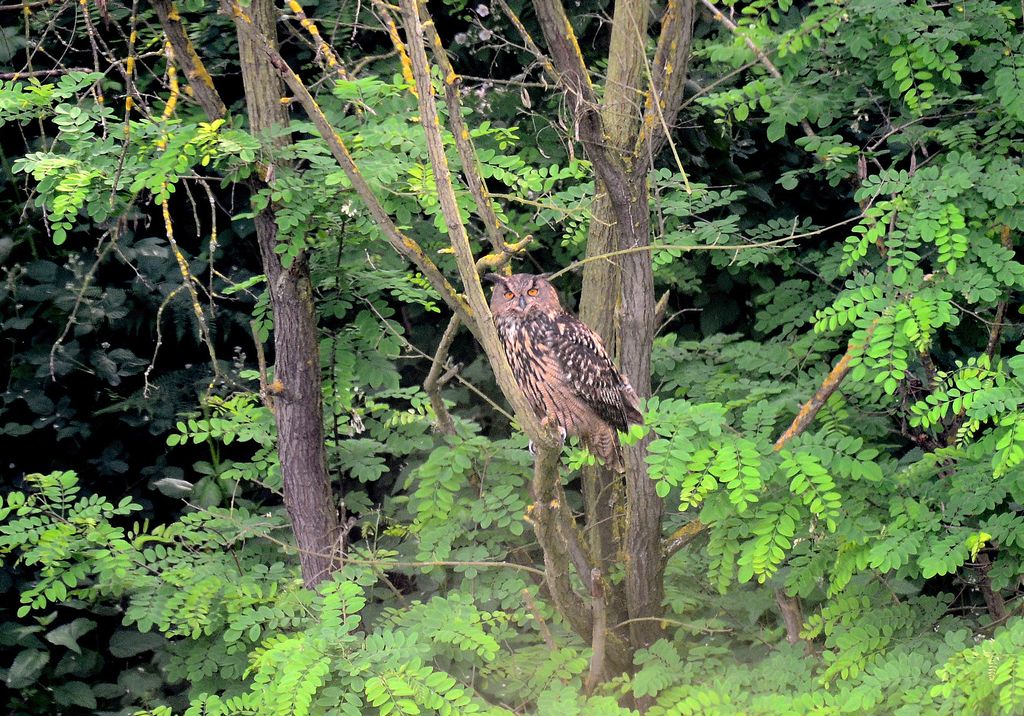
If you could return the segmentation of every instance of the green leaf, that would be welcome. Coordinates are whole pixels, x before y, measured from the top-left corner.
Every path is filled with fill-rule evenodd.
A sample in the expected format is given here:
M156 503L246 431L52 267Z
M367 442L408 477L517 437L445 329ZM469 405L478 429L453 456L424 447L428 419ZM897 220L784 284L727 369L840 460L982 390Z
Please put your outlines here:
M78 644L78 639L85 634L93 630L98 625L94 621L84 618L78 618L70 623L60 626L49 632L46 636L46 640L53 644L64 646L78 654L82 653L81 649Z
M7 672L6 681L7 686L12 689L19 689L27 687L35 683L49 662L50 657L48 652L34 649L24 649L18 653Z
M110 653L117 658L128 658L150 650L161 648L167 643L165 638L158 633L127 630L119 630L111 636L109 644Z
M97 706L97 701L92 689L86 683L75 681L65 682L54 687L53 692L55 700L60 704L64 706L77 706L89 709L95 709Z

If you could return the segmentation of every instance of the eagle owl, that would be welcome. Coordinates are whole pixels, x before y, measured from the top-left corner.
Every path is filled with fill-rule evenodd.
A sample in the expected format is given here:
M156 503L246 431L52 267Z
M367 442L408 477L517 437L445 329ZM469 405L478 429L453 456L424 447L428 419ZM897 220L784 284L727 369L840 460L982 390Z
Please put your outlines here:
M561 307L557 292L551 283L542 276L523 274L508 276L489 274L485 277L495 284L490 304L500 339L516 380L542 424L556 424L564 435L578 436L587 448L614 470L622 472L624 467L617 431L627 431L630 425L642 423L637 394L628 381L614 366L597 334Z

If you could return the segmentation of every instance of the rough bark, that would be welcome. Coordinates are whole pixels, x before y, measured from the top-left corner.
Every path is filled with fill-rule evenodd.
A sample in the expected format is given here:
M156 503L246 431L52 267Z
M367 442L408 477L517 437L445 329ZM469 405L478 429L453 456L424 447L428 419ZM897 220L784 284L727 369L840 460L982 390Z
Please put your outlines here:
M626 599L630 624L631 641L634 649L647 647L661 636L661 623L652 618L662 615L664 561L660 545L663 504L647 474L645 458L649 438L625 451L626 465ZM643 251L622 256L622 310L619 352L621 368L642 398L651 396L650 364L654 333L654 310L655 302L652 265L649 252ZM632 188L630 225L631 235L624 232L619 236L619 248L649 245L649 199L645 178Z
M188 80L194 96L211 120L224 117L227 113L226 108L214 86L212 78L199 57L183 26L177 8L172 0L150 0L167 38L172 47L175 60Z
M616 4L609 53L609 62L601 118L607 149L628 169L639 124L640 87L643 75L646 30L649 13L648 0L627 0ZM586 470L584 489L591 552L605 574L611 573L614 563L629 554L622 549L627 530L629 510L623 482L614 472L603 467ZM620 307L621 275L618 264L613 259L588 263L584 271L579 312L581 319L601 336L611 355L617 355L618 341L616 314ZM606 184L598 177L586 250L587 257L607 254L619 248L619 237L625 227L619 224ZM627 581L610 586L606 598L611 624L620 624L631 616L626 593Z
M304 254L286 268L276 253L277 229L273 206L268 206L255 217L257 240L268 283L274 315L275 362L274 369L274 408L278 434L278 449L283 480L285 504L298 546L303 581L307 587L313 587L330 576L336 563L334 551L338 525L326 464L318 335L308 262ZM288 123L287 111L280 101L283 89L277 73L258 44L256 35L238 26L239 50L250 130L257 135ZM276 24L278 12L272 0L253 0L248 10L248 21L276 48ZM287 136L276 139L278 145L287 144ZM236 17L236 25L247 21Z
M599 106L564 7L556 0L533 0L559 82L565 90L581 142L594 166L597 186L587 250L588 256L650 245L650 208L646 174L679 109L691 41L694 0L672 0L665 12L653 68L648 67L645 51L650 5L646 0L626 0L616 3L603 105ZM624 521L598 496L620 490L615 477L602 470L593 471L586 501L594 561L605 567L613 558L608 542L616 542L624 555L626 578L606 599L609 611L624 603L629 620L629 638L631 649L646 647L660 636L658 617L662 612L664 561L661 540L662 503L648 477L644 460L646 442L626 450L625 511ZM650 357L653 340L655 303L651 257L647 250L621 255L615 260L589 262L585 271L580 313L583 320L601 335L610 351L619 356L620 367L642 397L650 396Z

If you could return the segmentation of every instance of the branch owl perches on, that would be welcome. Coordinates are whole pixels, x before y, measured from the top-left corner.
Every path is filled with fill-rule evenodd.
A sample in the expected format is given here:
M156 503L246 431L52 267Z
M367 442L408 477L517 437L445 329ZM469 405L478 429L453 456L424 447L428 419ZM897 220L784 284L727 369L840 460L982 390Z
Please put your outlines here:
M587 448L618 473L625 470L617 431L627 432L630 425L643 423L637 395L627 379L616 369L597 334L561 307L557 291L545 277L528 274L505 276L490 273L484 277L495 285L490 305L501 342L515 378L542 424L555 424L565 436L578 436Z

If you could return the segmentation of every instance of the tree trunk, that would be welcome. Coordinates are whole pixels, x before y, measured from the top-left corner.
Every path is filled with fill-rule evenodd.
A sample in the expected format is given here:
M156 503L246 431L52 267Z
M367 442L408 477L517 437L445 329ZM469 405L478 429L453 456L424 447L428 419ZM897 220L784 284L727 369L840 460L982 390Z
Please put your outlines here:
M636 141L644 115L641 87L645 86L645 43L650 10L648 0L624 0L616 4L610 48L608 71L601 114L605 146L625 170L615 188L597 180L587 247L588 257L649 244L649 205L646 177L633 172L638 161L647 164L636 156ZM614 512L605 499L587 502L595 511L587 520L617 532L625 559L626 579L609 594L609 609L623 604L631 622L628 637L634 649L646 646L657 638L659 630L655 617L661 614L663 564L660 547L662 503L646 474L645 444L626 451L625 511ZM580 311L581 319L599 333L641 397L650 396L650 357L653 334L654 292L650 253L640 252L589 263L585 265ZM591 489L609 495L613 505L622 505L622 483L607 470L595 470ZM609 536L600 528L592 543L607 556ZM618 190L628 198L627 206L614 207L608 190Z
M660 544L663 503L647 473L645 458L649 437L626 451L626 524L625 551L627 556L625 587L631 638L634 649L645 648L660 637L662 629L657 619L662 613L664 561ZM645 398L651 395L651 356L654 334L654 312L655 302L651 256L649 251L640 251L621 256L622 309L620 323L620 359L622 371L628 376L639 396ZM630 185L631 216L619 217L620 224L625 220L630 230L620 232L619 249L650 245L649 195L645 176L640 176Z
M565 93L580 139L594 167L596 190L586 256L591 258L622 249L642 249L650 245L649 193L646 176L679 111L692 36L695 0L670 0L660 18L661 30L653 62L649 66L645 56L650 10L649 0L621 0L615 5L606 84L600 105L568 16L559 0L533 0L552 62L546 64ZM604 568L617 558L625 562L626 580L605 592L609 614L627 612L629 649L646 647L661 635L658 617L662 614L664 556L660 545L662 505L646 472L646 441L626 451L625 513L622 517L622 483L607 471L594 470L586 477L585 496L592 562ZM598 332L641 397L650 396L650 359L654 330L653 273L650 252L643 250L586 263L580 313L583 320Z
M277 229L273 205L256 215L255 224L258 244L273 306L275 349L274 381L271 390L278 433L278 449L283 482L285 503L298 546L303 583L309 588L330 577L336 563L335 546L338 526L326 464L318 336L308 261L304 253L285 269L276 251ZM255 46L253 33L240 30L237 34L250 130L257 136L272 128L288 125L287 110L280 101L283 89L278 75L262 50ZM278 12L272 0L253 0L247 11L254 26L276 45L276 25ZM279 146L287 145L288 137L274 141ZM268 175L272 174L272 163L268 168Z

